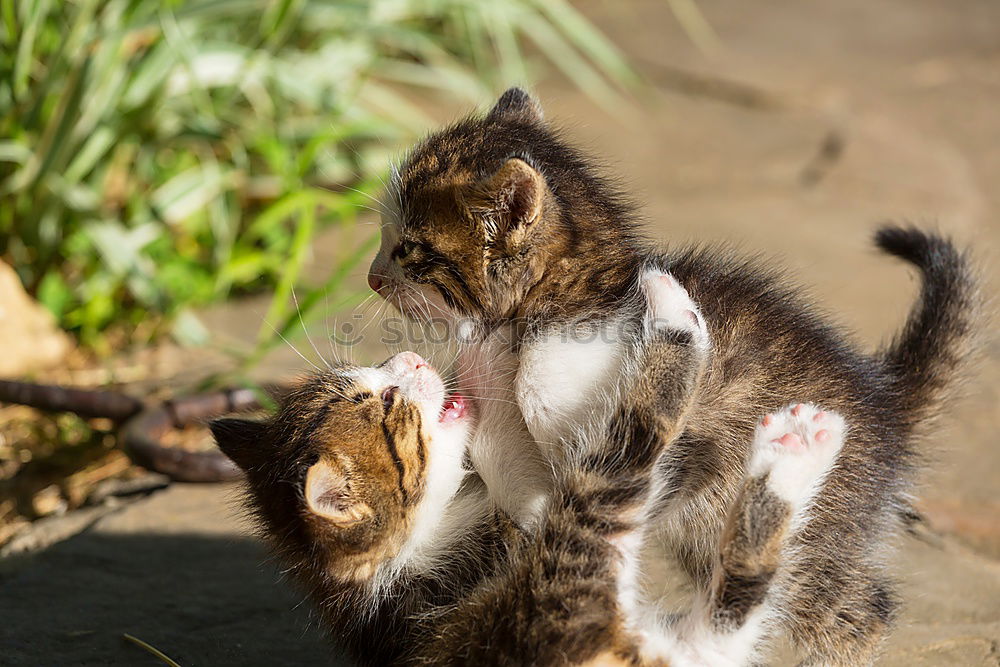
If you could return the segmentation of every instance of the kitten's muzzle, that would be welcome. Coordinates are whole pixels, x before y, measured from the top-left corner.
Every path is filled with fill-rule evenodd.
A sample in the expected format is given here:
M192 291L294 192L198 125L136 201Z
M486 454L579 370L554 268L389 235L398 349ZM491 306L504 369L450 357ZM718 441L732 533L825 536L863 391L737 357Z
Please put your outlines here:
M395 355L384 362L382 367L399 385L402 390L414 400L428 400L439 401L443 399L444 393L444 383L440 376L424 358L414 352L406 351Z
M407 376L415 373L420 370L425 368L433 372L433 370L425 359L415 352L409 351L403 351L391 357L384 362L383 366L391 373L398 376Z

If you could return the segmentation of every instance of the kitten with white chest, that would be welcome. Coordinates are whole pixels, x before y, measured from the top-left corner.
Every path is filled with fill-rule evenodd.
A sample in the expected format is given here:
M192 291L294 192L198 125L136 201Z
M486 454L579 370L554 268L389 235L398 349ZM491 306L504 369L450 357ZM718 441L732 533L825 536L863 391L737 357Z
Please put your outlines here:
M625 355L619 341L606 335L641 316L636 294L644 271L670 272L697 303L711 333L712 353L685 417L660 464L657 524L664 542L699 586L709 586L713 560L726 518L752 457L748 444L759 417L800 401L836 410L851 424L840 458L812 503L813 519L797 534L793 557L780 584L783 626L811 663L856 665L872 662L894 619L898 604L885 565L888 541L906 510L917 457L916 441L939 411L972 352L979 297L968 259L945 239L913 229L886 227L875 237L879 248L916 266L924 280L920 299L899 336L878 354L863 353L826 321L774 270L719 249L701 247L661 252L640 236L633 212L621 194L547 124L533 98L513 88L488 113L471 117L430 136L415 147L390 183L393 209L385 211L382 245L368 278L373 289L413 316L444 315L474 332L467 353L474 378L486 375L474 362L503 353L516 355L516 376L507 400L515 400L528 431L550 459L580 424L609 409L606 396L615 383ZM498 451L487 436L471 454L485 480L503 480L510 460L529 461L533 443L517 439ZM515 508L528 496L522 484L508 503ZM514 340L502 349L507 330L514 332ZM668 369L657 382L673 382ZM566 335L570 329L598 335ZM545 494L543 475L536 491Z
M657 489L654 467L685 417L709 355L703 320L674 279L651 272L644 277L644 319L627 344L621 383L606 418L590 423L587 432L566 442L546 506L535 526L520 528L490 499L491 491L462 468L462 454L477 427L472 407L462 396L446 396L441 377L416 353L400 353L374 369L345 365L307 379L282 399L280 411L264 423L229 418L212 424L220 447L245 470L248 508L287 571L313 597L332 636L362 664L607 665L739 665L751 660L770 613L767 596L784 549L805 519L803 512L832 467L844 440L840 417L799 405L765 419L753 438L754 462L733 507L713 572L713 585L687 614L667 626L634 615L621 604L630 586L628 564L636 555ZM676 381L665 385L656 380L669 367Z

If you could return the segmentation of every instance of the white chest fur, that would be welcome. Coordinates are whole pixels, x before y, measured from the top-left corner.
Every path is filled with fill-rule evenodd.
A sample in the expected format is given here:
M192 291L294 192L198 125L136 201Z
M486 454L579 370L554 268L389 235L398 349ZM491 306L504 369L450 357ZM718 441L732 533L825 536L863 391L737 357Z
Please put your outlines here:
M517 355L510 351L511 331L499 331L485 341L466 346L459 354L458 368L461 390L475 399L477 410L476 432L469 449L472 462L489 489L494 502L524 526L540 517L552 487L553 475L552 465L561 460L565 441L577 434L583 425L596 423L613 400L625 355L627 333L618 318L575 328L554 328L527 340Z
M582 424L591 422L596 413L605 408L618 380L624 355L623 335L619 320L610 320L583 327L558 327L533 338L522 347L515 388L518 403L529 431L538 444L549 449L547 453L556 454L551 448L560 446L560 440L569 436Z

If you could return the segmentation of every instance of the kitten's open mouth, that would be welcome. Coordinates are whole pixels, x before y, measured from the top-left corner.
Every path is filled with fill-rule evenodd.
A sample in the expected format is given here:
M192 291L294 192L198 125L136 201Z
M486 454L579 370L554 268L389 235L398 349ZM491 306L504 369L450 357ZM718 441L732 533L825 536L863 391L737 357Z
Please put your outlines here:
M467 409L466 398L458 394L454 394L445 398L439 418L439 423L446 424L459 420L466 415Z

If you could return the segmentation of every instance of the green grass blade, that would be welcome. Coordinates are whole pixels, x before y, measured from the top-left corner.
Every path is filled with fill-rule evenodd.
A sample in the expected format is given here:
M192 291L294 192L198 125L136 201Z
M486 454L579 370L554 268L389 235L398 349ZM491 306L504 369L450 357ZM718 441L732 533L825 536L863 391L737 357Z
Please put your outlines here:
M613 113L626 103L620 95L613 90L593 67L587 63L559 33L549 23L538 16L526 15L522 21L522 28L538 48L542 52L554 63L580 88L588 91L595 101L607 110Z
M552 25L557 26L572 44L593 61L605 74L609 79L624 86L633 86L639 84L639 77L618 48L567 2L563 0L537 0L536 5L541 13L547 16Z
M709 54L717 52L721 45L719 37L694 0L667 0L671 10L690 40L702 51Z
M283 321L289 308L288 304L295 285L298 280L308 249L314 235L316 218L314 201L307 200L300 210L298 221L295 227L290 254L285 269L281 274L269 307L264 319L264 324L258 332L258 343L266 341L270 336L269 332L271 327L278 328L278 323Z
M286 321L278 329L283 336L290 340L294 337L301 334L306 324L312 322L317 316L318 307L332 294L337 295L344 281L354 269L370 259L372 253L377 247L379 239L377 235L372 234L349 255L341 259L336 269L324 284L318 287L308 290L300 301L298 307L299 313L286 317Z
M22 100L28 91L28 81L35 58L34 45L44 20L49 11L50 0L29 0L20 4L21 12L21 21L23 28L18 36L17 53L14 66L13 89L15 99Z

